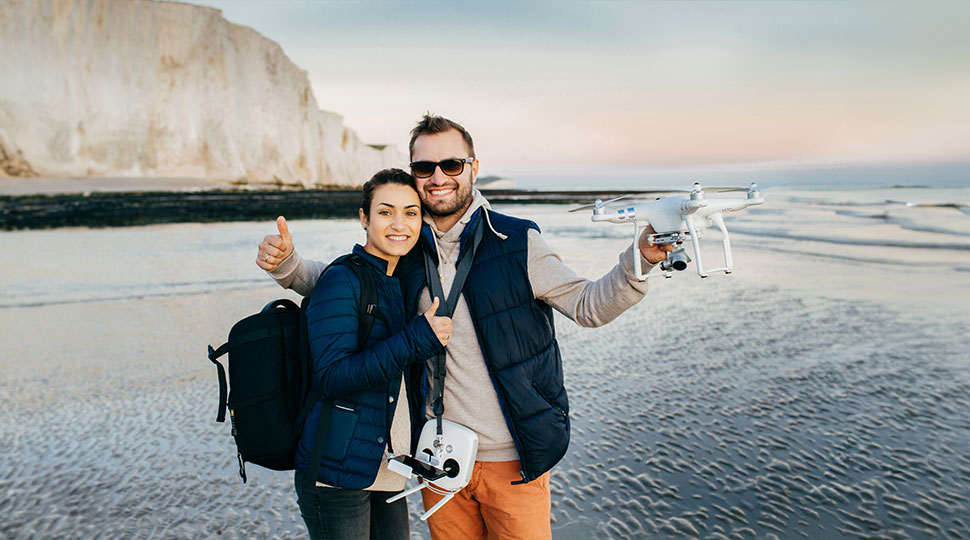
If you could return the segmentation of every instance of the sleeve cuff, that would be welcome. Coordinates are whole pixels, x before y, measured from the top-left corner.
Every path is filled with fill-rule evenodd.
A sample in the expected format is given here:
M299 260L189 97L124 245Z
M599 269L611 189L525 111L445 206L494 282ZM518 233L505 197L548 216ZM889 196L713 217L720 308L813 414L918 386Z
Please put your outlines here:
M427 319L424 315L418 315L411 323L417 346L417 356L416 360L422 360L439 353L443 351L444 349L430 325Z
M296 249L273 270L267 272L275 281L284 281L292 275L300 266L300 257Z
M641 270L644 275L648 274L658 263L651 263L641 254L640 250L631 245L620 255L619 260L621 266L624 274L628 281L638 283L640 283L635 274L634 257L640 257Z

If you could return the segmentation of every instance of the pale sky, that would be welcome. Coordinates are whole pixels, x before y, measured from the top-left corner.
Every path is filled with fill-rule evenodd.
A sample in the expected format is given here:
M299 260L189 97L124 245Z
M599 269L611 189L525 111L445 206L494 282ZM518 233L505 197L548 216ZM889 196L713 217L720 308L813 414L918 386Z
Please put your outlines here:
M406 151L409 130L426 110L460 121L473 135L483 174L544 170L633 170L672 166L805 166L970 161L970 2L731 1L406 2L199 0L192 3L220 8L228 21L251 27L280 45L291 60L308 73L319 107L338 113L367 143L391 143Z

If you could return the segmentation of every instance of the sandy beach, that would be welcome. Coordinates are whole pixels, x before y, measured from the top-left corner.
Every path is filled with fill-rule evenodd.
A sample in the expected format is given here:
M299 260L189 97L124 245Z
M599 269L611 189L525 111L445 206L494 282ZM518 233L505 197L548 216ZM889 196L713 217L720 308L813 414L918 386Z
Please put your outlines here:
M568 209L604 200L618 220L649 216L662 234L678 233L682 215L716 197L735 199L706 210L766 202L725 216L733 257L722 251L724 230L712 226L684 246L694 262L667 280L655 271L645 298L602 328L581 328L557 312L555 330L568 398L569 450L550 473L552 537L558 540L704 539L709 540L970 539L970 144L969 2L725 2L480 2L455 8L435 2L172 0L0 0L0 498L0 540L307 539L292 472L248 466L244 485L230 422L219 422L219 376L206 351L224 343L233 324L281 298L302 299L282 289L255 263L258 245L284 215L301 256L329 263L365 240L359 217L362 183L386 168L433 171L414 185L441 214L474 183L495 211L537 222L545 241L577 275L595 280L607 274L636 239L634 225L591 221L592 211L569 213ZM419 493L408 501L411 540L431 540ZM699 250L708 269L734 261L732 274L698 275ZM484 271L507 276L497 257L483 262ZM375 202L396 211L409 206L396 197ZM635 209L676 192L683 199Z
M727 220L735 247L736 274L702 279L689 271L652 282L648 298L603 329L584 329L558 318L573 429L569 453L553 471L553 532L556 539L675 537L728 538L957 538L970 536L970 354L970 279L970 217L951 209L889 208L870 206L882 194L780 192L766 207ZM266 222L162 225L113 229L65 229L0 233L0 249L19 258L0 278L0 362L2 459L0 463L0 536L11 538L305 538L290 475L249 467L249 484L240 483L229 425L216 423L217 374L204 355L206 344L221 345L231 324L275 298L293 295L277 289L253 264L256 243L274 227ZM579 274L595 278L607 271L632 237L632 228L595 224L558 206L517 206L503 210L536 220L548 241ZM328 261L362 238L356 223L344 219L291 222L298 249L306 255ZM413 538L427 538L427 528L417 520L418 499L410 500Z

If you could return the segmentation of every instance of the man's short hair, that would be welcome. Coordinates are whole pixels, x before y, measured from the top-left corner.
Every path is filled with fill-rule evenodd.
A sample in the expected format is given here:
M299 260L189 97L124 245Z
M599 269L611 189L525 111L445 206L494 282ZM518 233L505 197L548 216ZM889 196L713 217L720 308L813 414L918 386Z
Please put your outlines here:
M415 141L419 136L436 134L452 130L458 131L461 135L464 141L470 157L475 157L474 146L471 135L461 125L453 121L443 117L426 113L414 128L410 132L411 136L409 147L409 156L413 157L413 148ZM456 157L464 157L462 156L453 156Z

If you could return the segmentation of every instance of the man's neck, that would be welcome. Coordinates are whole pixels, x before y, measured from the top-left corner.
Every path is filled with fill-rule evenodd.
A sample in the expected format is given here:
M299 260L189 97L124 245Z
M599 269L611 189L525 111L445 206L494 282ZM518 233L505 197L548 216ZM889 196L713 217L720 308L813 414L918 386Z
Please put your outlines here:
M432 219L438 231L445 233L449 231L460 219L464 212L456 212L456 213L438 217L433 215Z

